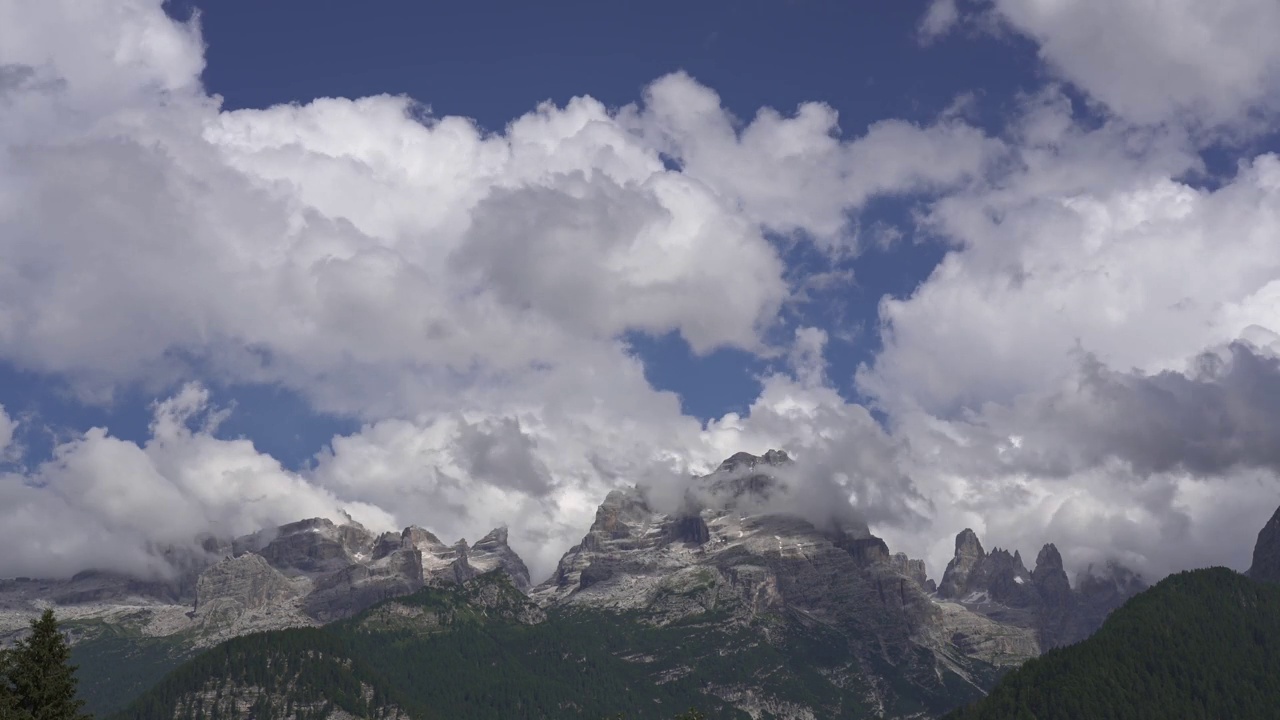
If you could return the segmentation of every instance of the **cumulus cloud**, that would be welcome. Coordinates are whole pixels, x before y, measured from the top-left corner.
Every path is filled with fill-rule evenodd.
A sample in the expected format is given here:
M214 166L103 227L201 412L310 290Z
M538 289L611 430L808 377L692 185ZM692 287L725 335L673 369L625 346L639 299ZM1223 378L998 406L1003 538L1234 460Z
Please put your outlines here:
M849 212L874 196L949 188L981 175L1002 147L968 124L945 118L933 125L921 126L898 120L885 120L871 125L863 136L850 142L841 141L837 113L824 103L803 103L791 118L767 107L743 128L722 108L717 94L679 72L656 81L647 88L643 108L625 108L620 120L681 165L683 173L704 183L741 206L749 218L780 233L807 233L831 249L848 242Z
M344 501L260 453L246 440L220 440L211 435L219 415L208 404L208 392L197 385L186 385L180 392L154 406L149 440L140 445L113 437L103 428L93 428L57 446L51 459L28 473L0 473L0 542L7 549L0 563L0 575L65 576L87 568L121 571L148 577L163 577L173 569L164 556L172 548L196 551L197 534L209 532L228 538L304 517L320 516L341 519L344 512L375 529L387 529L394 525L392 516L365 503Z
M951 31L960 19L960 15L956 0L932 0L919 24L918 31L921 42L930 43Z
M924 539L885 529L888 541L927 557L931 568L942 568L951 552L950 535L967 526L978 530L986 542L1031 553L1044 542L1056 542L1075 570L1113 555L1154 577L1175 569L1221 562L1245 568L1253 535L1280 501L1276 469L1266 446L1274 425L1274 398L1268 394L1276 334L1280 259L1274 239L1280 231L1280 159L1267 153L1241 163L1235 176L1212 190L1179 180L1199 166L1185 135L1175 128L1138 128L1117 118L1088 129L1077 124L1063 95L1051 89L1026 99L1009 133L1010 157L1007 174L945 197L928 212L927 227L954 244L950 253L911 296L881 301L883 350L858 373L858 386L889 416L894 435L912 449L902 465L933 504L935 533Z
M790 372L773 374L764 380L762 391L745 416L730 414L708 424L703 434L706 443L718 451L707 455L726 457L741 450L763 455L768 449L784 449L795 462L777 471L784 492L765 504L770 511L795 513L821 526L852 520L882 529L895 528L905 531L919 531L933 512L930 500L920 492L906 464L910 453L901 440L887 433L864 406L844 400L827 380L823 352L827 336L817 328L801 328L797 330Z
M0 460L5 460L13 456L16 449L15 440L15 434L18 425L17 421L8 415L3 405L0 405Z
M982 23L989 17L1038 43L1041 58L1057 73L1124 118L1139 123L1186 122L1214 125L1247 122L1251 113L1277 111L1276 92L1280 87L1280 51L1273 39L1280 34L1280 6L1271 0L1223 0L1211 3L1189 0L1153 3L1142 0L964 0L964 13ZM962 15L954 0L935 0L921 21L920 32L926 38L938 37L956 25Z
M683 73L661 78L646 89L642 102L614 111L585 96L560 107L546 103L490 135L463 117L436 117L408 97L381 96L223 113L198 84L204 56L197 26L170 22L155 1L130 0L114 15L100 2L82 13L57 3L8 8L0 64L14 69L0 141L10 161L0 189L0 251L11 260L0 271L0 354L24 368L66 375L89 397L139 379L162 388L189 374L191 360L227 379L285 383L328 410L374 419L454 406L457 388L519 382L528 374L567 366L628 331L681 334L699 354L727 345L759 352L791 290L767 231L805 233L833 246L852 241L846 216L873 195L952 186L980 174L996 145L978 131L949 119L931 127L887 121L850 140L840 138L833 109L806 103L790 117L767 108L742 126L722 107L714 92Z
M1235 340L1248 326L1277 327L1273 298L1280 271L1280 253L1272 240L1280 230L1280 158L1265 154L1241 166L1235 178L1217 190L1198 189L1169 177L1182 164L1181 153L1156 142L1135 157L1123 148L1129 133L1109 126L1090 132L1055 133L1054 151L1031 146L1021 150L1021 168L999 185L946 198L930 217L934 227L964 247L950 254L910 298L885 300L880 307L885 346L872 371L862 373L863 387L896 408L913 404L943 417L991 401L1005 403L1024 392L1054 385L1076 368L1076 349L1092 354L1109 367L1153 372L1176 368L1208 348Z
M1206 353L1196 358L1187 372L1167 370L1151 375L1138 372L1118 372L1090 357L1082 358L1080 369L1067 388L1050 396L1022 402L1010 411L994 409L984 418L994 432L1017 439L1001 455L1004 462L1041 475L1064 475L1118 458L1140 475L1181 471L1210 478L1238 468L1266 469L1280 474L1280 357L1260 352L1246 342L1234 342L1219 353Z
M378 96L224 112L199 84L204 55L198 25L171 22L157 0L67 1L0 6L0 359L31 371L59 375L90 399L137 382L161 394L148 441L135 445L93 428L60 445L49 463L0 476L0 540L14 548L0 574L63 574L93 566L160 574L158 549L205 530L232 535L310 515L351 516L376 529L422 524L451 539L510 524L512 542L541 576L582 532L605 491L622 483L677 490L733 453L783 448L795 457L788 508L812 518L844 506L899 548L944 566L954 531L973 525L989 543L1026 549L1054 540L1075 567L1114 555L1149 572L1238 559L1275 503L1271 388L1280 296L1280 157L1251 157L1216 190L1186 183L1201 168L1195 129L1167 119L1184 114L1200 124L1228 124L1275 103L1274 11L1263 3L1171 4L1156 18L1132 2L981 3L1004 24L1034 38L1057 74L1112 110L1098 126L1081 127L1066 91L1050 86L1018 100L1008 129L993 139L949 114L930 124L888 120L851 130L822 102L736 119L712 90L682 72L655 80L634 104L613 110L588 97L538 107L491 134L464 117L436 116L408 97ZM874 196L925 193L918 229L951 244L947 258L911 296L881 301L882 351L858 373L858 388L889 419L886 425L835 391L824 356L829 329L805 327L774 348L781 310L813 282L787 269L770 239L780 234L843 259L859 250L855 213ZM361 418L361 430L335 438L305 471L291 472L244 440L220 439L206 390L186 383L197 367L220 381L278 383L298 391L318 409ZM681 413L679 398L649 386L643 364L620 339L630 332L678 333L699 353L730 346L790 362L769 377L748 411L702 423ZM976 4L935 2L922 30L935 36L964 21ZM1186 365L1209 349L1232 348L1219 365ZM0 413L0 446L12 444L13 420Z

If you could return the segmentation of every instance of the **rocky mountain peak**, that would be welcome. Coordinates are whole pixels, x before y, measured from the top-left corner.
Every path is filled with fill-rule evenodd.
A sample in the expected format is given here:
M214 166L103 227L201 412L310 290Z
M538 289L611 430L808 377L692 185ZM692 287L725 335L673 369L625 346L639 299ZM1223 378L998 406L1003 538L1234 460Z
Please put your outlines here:
M966 596L969 576L986 555L976 533L971 528L966 528L956 536L954 556L948 564L938 588L939 596L946 598L956 598Z
M776 467L792 462L790 456L784 451L776 449L770 449L763 456L758 456L745 452L739 452L724 460L717 469L717 472L730 472L753 469L759 465L764 465Z
M752 513L766 511L775 497L780 493L785 493L785 488L781 484L775 470L792 462L789 456L781 450L771 450L760 456L740 452L723 461L713 473L695 480L686 497L686 505L694 511L708 508L721 510L737 509Z
M1053 543L1047 543L1042 548L1037 556L1034 574L1059 571L1063 571L1063 561L1060 553Z
M467 564L480 574L502 569L511 580L513 585L522 592L528 592L532 585L528 569L524 562L508 545L508 529L504 525L491 531L471 547L466 556Z
M401 532L401 537L410 544L415 546L420 545L434 545L443 546L444 544L436 535L425 529L415 525L406 528Z
M1252 564L1247 574L1254 579L1266 582L1280 582L1280 509L1279 507L1258 535L1252 558Z
M980 541L975 531L969 528L965 528L956 536L954 556L957 558L966 557L983 557L985 553Z
M1090 579L1077 590L1073 590L1066 574L1061 554L1053 543L1045 544L1038 554L1034 571L1028 572L1019 553L997 548L985 554L975 532L967 528L957 536L955 553L936 592L940 598L954 600L998 622L1010 622L1035 628L1041 648L1046 649L1077 641L1096 629L1110 611L1147 586L1136 575L1113 562L1103 571L1089 571Z
M1042 600L1049 605L1063 607L1071 604L1074 598L1067 575L1064 569L1062 557L1054 544L1046 543L1038 553L1035 568L1030 576Z
M232 554L239 555L249 552L260 554L275 567L305 573L321 573L337 570L373 553L376 537L362 526L351 524L337 524L326 518L309 518L262 531L232 541Z

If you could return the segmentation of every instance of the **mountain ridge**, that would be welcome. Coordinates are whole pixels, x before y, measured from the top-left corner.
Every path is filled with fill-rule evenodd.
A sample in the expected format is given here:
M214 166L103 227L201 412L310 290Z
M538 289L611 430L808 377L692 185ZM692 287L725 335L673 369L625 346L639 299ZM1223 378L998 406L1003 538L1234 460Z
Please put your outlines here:
M532 586L526 565L508 545L506 528L496 528L473 545L461 540L449 545L421 526L376 535L351 520L305 519L231 540L204 539L203 550L217 559L173 585L155 586L99 574L43 587L54 596L93 601L63 606L74 630L99 648L107 627L118 641L109 652L127 652L126 642L154 648L155 668L171 665L195 651L247 633L338 623L378 604L428 588L459 587L496 572L544 613L587 612L598 618L626 617L654 630L692 621L710 646L733 639L760 647L751 661L776 679L707 687L705 693L754 712L790 707L781 717L806 717L840 708L848 687L856 686L877 713L906 717L924 707L943 708L959 693L981 692L1000 672L1071 638L1086 635L1112 609L1139 588L1138 582L1094 582L1095 596L1070 587L1055 546L1043 547L1034 572L1023 568L1020 554L996 549L987 554L971 529L957 535L957 553L939 585L927 577L923 561L893 553L850 508L828 514L820 526L790 511L792 458L775 449L761 456L737 452L707 475L693 478L680 500L660 513L644 488L620 488L607 494L583 540L566 552L549 579ZM805 682L828 704L811 708L789 696L802 674L787 666L798 646L817 642L834 660ZM39 599L39 581L19 592L0 582L0 609ZM649 661L679 676L682 660L657 648ZM90 689L115 682L109 665L85 682ZM111 587L123 593L112 606Z

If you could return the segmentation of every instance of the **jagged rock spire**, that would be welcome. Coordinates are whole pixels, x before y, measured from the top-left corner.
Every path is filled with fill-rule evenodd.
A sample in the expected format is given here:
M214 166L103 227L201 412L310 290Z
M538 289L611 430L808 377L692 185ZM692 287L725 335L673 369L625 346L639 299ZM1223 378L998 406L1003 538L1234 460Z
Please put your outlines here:
M938 588L938 594L945 598L954 598L964 596L969 576L977 565L985 558L986 554L976 533L971 528L966 528L956 536L954 556L948 564Z
M1247 574L1254 579L1266 582L1280 582L1280 509L1279 507L1258 535L1253 554L1251 567Z

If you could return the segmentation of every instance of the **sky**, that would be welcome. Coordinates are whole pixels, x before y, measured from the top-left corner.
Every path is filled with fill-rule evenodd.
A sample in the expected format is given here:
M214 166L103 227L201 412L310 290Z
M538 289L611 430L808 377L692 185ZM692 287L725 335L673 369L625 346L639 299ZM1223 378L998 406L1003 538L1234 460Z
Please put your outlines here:
M163 549L314 516L352 517L378 532L418 523L443 537L475 539L501 524L540 580L583 534L608 489L634 484L676 491L735 452L784 448L797 459L798 508L842 503L939 577L961 528L1028 556L1053 541L1076 572L1115 559L1152 577L1206 564L1247 568L1255 535L1280 502L1280 8L1273 0L988 0L474 3L133 0L0 0L0 547L0 575L65 576L91 567L151 576L170 572Z

